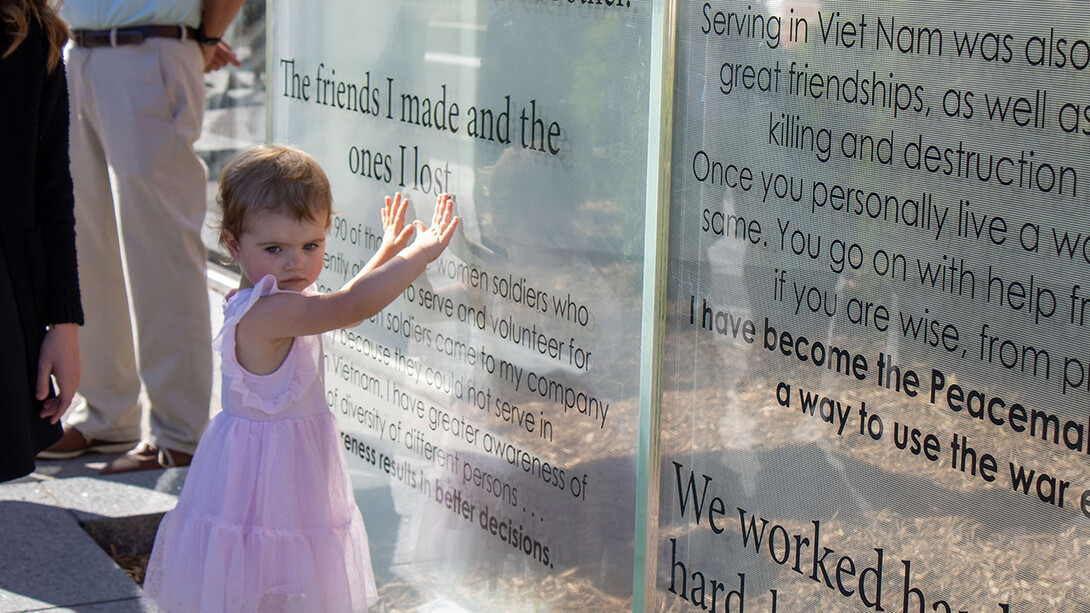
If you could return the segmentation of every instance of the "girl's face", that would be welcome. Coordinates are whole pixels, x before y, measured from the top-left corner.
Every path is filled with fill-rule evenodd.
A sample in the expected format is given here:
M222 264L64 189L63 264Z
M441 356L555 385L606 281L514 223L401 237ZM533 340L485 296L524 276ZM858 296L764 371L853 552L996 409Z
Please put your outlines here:
M246 220L247 229L237 238L229 235L227 243L232 256L239 264L244 277L243 287L250 287L269 273L275 277L279 288L283 290L301 291L315 281L323 268L324 260L326 225L323 221L298 220L288 215L272 212L255 213Z

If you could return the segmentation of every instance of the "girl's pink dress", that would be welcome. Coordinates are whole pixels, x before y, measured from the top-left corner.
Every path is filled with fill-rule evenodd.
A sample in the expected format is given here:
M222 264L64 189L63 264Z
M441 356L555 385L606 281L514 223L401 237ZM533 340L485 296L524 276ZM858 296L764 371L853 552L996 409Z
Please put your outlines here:
M147 598L168 612L363 611L377 598L363 518L355 504L332 413L325 402L321 336L296 337L286 359L274 373L257 376L240 367L235 354L235 327L243 315L263 296L281 292L272 276L266 276L255 287L238 291L225 305L225 324L212 345L222 353L223 411L212 420L196 451L176 508L167 513L160 524L143 587Z

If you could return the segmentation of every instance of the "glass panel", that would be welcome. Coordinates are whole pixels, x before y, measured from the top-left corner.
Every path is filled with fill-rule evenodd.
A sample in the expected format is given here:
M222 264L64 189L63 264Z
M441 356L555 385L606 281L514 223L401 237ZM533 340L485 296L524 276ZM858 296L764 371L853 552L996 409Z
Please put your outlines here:
M201 134L193 147L208 169L207 199L208 207L207 222L202 230L202 237L207 249L218 254L221 250L215 226L219 218L219 210L216 201L219 174L225 164L242 149L265 141L266 65L265 47L266 35L265 3L258 1L244 2L223 38L232 48L242 64L239 68L229 64L220 70L205 74L207 93L206 109Z
M638 2L344 2L277 2L270 86L273 141L294 143L318 157L332 180L337 214L331 231L321 289L338 288L367 262L383 234L379 214L383 196L399 190L411 196L415 215L427 220L437 193L453 192L464 225L451 248L390 307L357 328L325 335L327 399L338 417L386 606L398 609L439 604L471 610L617 610L631 607L636 495L641 304L650 80L650 8Z
M1083 3L1069 2L679 2L670 233L669 312L664 371L658 609L681 611L863 611L1084 612L1090 610L1086 563L1090 532L1088 268L1090 114L1090 23Z

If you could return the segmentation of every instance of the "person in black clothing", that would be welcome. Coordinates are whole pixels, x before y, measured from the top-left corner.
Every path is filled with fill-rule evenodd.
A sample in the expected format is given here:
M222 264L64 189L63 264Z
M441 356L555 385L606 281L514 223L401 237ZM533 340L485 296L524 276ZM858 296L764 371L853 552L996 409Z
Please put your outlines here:
M77 272L72 188L68 152L69 108L62 53L68 30L47 0L0 0L0 249L0 482L32 473L36 454L59 439L62 433L59 421L78 386L80 373L77 327L83 323Z

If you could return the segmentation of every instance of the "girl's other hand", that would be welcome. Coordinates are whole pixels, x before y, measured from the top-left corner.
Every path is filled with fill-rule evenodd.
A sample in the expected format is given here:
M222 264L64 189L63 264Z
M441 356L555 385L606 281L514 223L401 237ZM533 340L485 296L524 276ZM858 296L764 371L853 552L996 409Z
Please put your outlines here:
M391 255L398 253L408 245L415 230L415 225L405 226L405 220L406 212L409 202L408 198L396 193L394 197L385 196L385 205L382 211L382 223L384 232L382 246Z

